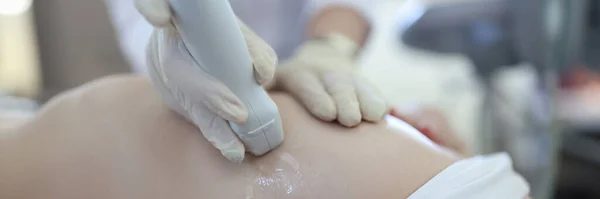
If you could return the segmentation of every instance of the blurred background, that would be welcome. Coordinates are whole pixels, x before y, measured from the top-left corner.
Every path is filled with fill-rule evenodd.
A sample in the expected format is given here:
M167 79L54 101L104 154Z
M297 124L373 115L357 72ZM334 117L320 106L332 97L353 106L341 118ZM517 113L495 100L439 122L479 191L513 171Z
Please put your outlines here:
M597 72L600 62L600 35L600 2L593 0L378 0L373 37L361 59L364 72L384 93L391 102L398 105L422 104L437 107L449 118L453 128L468 144L469 150L476 153L488 153L507 150L514 157L515 167L531 182L533 198L600 198L600 191L595 185L600 182L600 142L596 137L600 131L600 76ZM0 0L0 110L34 109L57 93L105 75L126 72L130 70L120 50L103 0Z

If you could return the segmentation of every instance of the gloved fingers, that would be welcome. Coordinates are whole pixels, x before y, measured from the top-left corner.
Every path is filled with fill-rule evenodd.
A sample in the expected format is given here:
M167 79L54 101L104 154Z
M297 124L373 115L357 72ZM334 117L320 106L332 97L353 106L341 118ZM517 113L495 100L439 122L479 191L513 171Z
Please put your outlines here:
M162 68L161 66L149 68L149 75L161 95L167 104L174 110L185 117L192 122L199 128L205 138L226 157L230 161L239 163L244 159L245 151L244 145L241 142L229 127L228 123L223 119L218 117L226 117L227 116L213 114L208 110L200 108L196 105L192 104L181 90L169 88L162 79L160 72L155 68Z
M336 119L337 111L333 100L326 91L318 77L311 73L292 71L294 70L286 70L277 73L277 82L287 91L293 94L313 115L322 120L327 121L332 121ZM288 67L294 67L293 65Z
M140 13L145 17L147 21L153 25L158 27L162 27L171 24L171 17L172 15L169 3L165 0L135 0L135 6Z
M368 121L375 122L380 121L388 111L388 106L382 94L364 78L358 77L354 82L359 104L363 119Z
M327 73L323 74L323 80L328 93L330 94L336 105L337 109L337 118L339 122L343 125L350 127L358 125L362 119L360 108L354 85L353 79L350 75L343 73L337 73Z
M215 148L219 150L224 157L232 162L239 163L243 161L245 154L245 148L243 144L236 135L230 127L229 123L218 116L195 106L192 110L191 118L192 122L199 128L203 135Z
M278 61L277 56L274 50L261 38L256 34L246 25L240 20L238 20L241 30L243 34L250 54L253 60L254 71L256 79L260 85L264 85L272 81L274 77L275 73L275 69Z
M168 43L163 51L165 55L162 64L161 70L164 71L164 76L166 84L176 96L183 108L189 111L192 106L202 105L215 114L226 120L236 123L242 123L247 119L248 113L243 104L235 94L221 82L203 71L185 49L181 40L176 40L179 42Z

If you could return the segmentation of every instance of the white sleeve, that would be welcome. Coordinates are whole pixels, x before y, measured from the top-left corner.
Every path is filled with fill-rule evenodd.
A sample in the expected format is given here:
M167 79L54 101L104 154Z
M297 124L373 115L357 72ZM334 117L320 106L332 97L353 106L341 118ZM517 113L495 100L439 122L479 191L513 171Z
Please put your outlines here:
M367 21L372 22L373 12L374 6L377 0L306 0L308 1L306 10L309 14L311 16L317 13L317 11L330 6L344 6L352 8L360 12Z
M129 62L134 71L139 73L146 74L145 53L146 45L152 32L153 28L143 17L137 10L134 5L134 0L104 0L107 6L110 18L115 30L115 33L122 51L125 57Z

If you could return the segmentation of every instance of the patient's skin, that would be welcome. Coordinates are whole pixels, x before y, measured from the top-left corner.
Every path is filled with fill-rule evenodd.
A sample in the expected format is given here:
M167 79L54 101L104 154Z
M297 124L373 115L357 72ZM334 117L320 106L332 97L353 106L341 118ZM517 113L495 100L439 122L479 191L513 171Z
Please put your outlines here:
M376 124L364 123L356 128L345 128L333 123L325 123L313 118L296 102L285 94L271 94L272 99L278 104L287 138L283 145L274 151L260 158L247 157L244 163L237 164L226 161L200 134L194 127L172 112L164 105L144 78L133 76L119 76L102 79L59 96L47 104L38 117L0 133L0 198L22 199L101 199L221 198L226 199L267 198L279 199L292 198L363 198L394 199L405 198L446 167L456 161L456 158L431 147L400 131L389 126L392 119Z

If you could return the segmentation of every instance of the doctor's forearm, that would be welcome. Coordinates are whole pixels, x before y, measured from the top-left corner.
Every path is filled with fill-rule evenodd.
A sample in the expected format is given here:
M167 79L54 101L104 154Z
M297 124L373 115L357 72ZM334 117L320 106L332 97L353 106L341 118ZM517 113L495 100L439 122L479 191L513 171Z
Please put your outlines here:
M311 38L320 37L325 36L329 34L336 33L344 35L351 39L360 45L364 44L368 36L370 28L370 25L366 19L357 11L351 8L340 6L330 6L332 7L325 8L319 11L313 18L309 25L309 33Z

